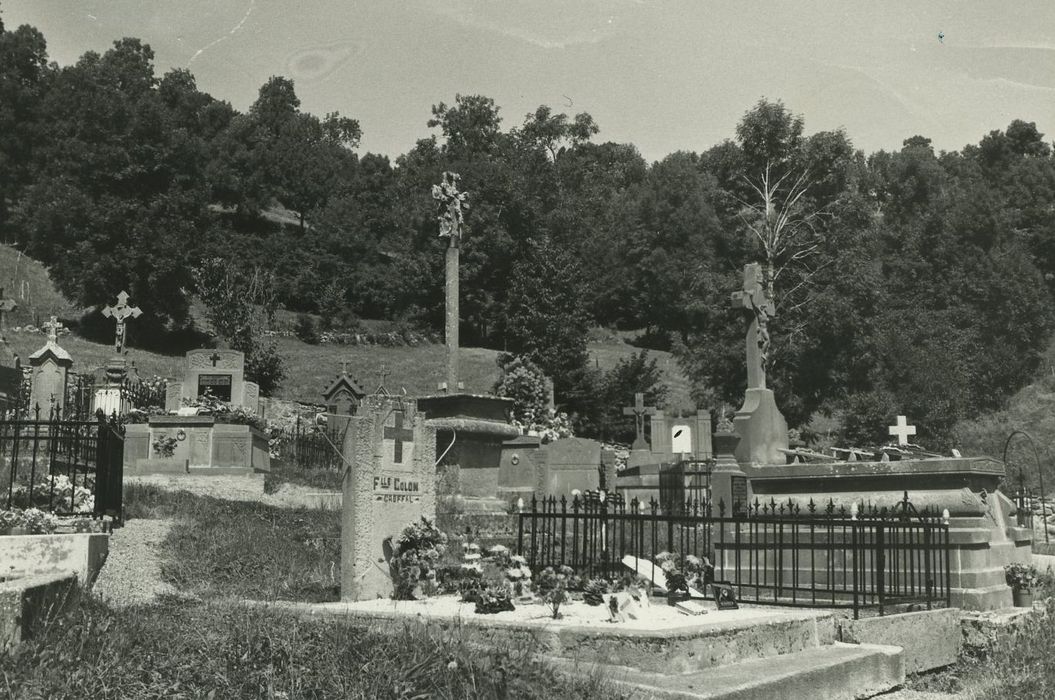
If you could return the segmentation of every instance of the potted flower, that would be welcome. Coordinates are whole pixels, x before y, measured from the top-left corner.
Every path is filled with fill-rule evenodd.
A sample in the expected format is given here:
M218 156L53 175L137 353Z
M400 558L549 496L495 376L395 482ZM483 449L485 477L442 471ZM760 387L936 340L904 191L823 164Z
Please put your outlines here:
M1004 566L1006 582L1012 589L1014 607L1033 607L1033 592L1039 581L1039 575L1036 566L1019 563L1014 563Z

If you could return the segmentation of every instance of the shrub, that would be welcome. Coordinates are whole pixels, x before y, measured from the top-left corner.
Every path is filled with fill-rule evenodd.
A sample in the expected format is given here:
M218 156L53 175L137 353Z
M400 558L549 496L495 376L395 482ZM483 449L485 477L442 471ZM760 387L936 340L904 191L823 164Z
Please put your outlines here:
M301 313L297 315L293 330L296 337L305 343L312 345L317 345L320 341L319 332L315 320L309 315L305 313Z
M573 569L567 566L562 566L557 570L551 567L547 567L540 573L535 585L535 592L550 609L554 620L560 618L560 606L569 599L568 590L575 587L578 582Z

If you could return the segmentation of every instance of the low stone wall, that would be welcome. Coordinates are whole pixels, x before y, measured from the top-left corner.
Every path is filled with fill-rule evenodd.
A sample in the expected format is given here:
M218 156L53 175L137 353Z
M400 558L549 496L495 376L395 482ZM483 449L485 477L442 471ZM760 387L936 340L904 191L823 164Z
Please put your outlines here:
M63 572L23 577L0 583L0 650L8 648L30 637L36 626L76 602L78 594L77 576L71 572Z
M0 536L0 577L7 579L40 574L73 572L82 586L90 588L107 557L109 544L109 535L98 533L68 533L70 534Z
M913 674L950 665L957 661L963 645L961 626L962 611L956 608L920 611L854 620L840 617L834 619L837 640L846 643L897 646L904 648L905 673Z

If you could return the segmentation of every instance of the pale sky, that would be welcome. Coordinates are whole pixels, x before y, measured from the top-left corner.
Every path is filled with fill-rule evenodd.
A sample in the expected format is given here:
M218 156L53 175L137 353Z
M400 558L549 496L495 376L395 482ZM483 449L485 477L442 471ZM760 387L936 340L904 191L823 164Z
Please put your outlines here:
M867 151L895 148L916 133L932 138L937 148L957 149L1018 118L1036 122L1049 140L1055 139L1055 0L978 1L974 0L811 0L761 2L677 0L0 0L0 15L9 28L28 22L44 32L52 59L68 65L87 49L105 51L117 37L136 36L153 46L159 75L172 67L190 67L202 89L244 111L271 74L292 78L304 109L320 115L333 110L360 120L364 133L361 150L397 156L430 132L426 125L432 103L452 102L456 93L489 95L497 101L506 127L521 123L525 114L542 103L569 113L589 111L602 129L598 139L634 143L650 161L680 149L701 151L733 135L737 120L760 98L780 99L805 118L807 132L844 127L856 146Z

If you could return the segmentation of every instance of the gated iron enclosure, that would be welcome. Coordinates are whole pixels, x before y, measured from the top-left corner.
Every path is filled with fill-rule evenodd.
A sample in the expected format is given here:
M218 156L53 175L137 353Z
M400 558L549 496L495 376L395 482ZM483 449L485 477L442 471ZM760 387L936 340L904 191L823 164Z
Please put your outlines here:
M122 518L123 428L112 418L108 419L100 414L93 419L66 418L58 411L51 411L49 416L43 418L37 406L30 418L15 411L0 420L0 508L37 508L60 515L110 516L119 524Z
M617 577L627 570L620 562L626 554L651 561L663 551L706 558L714 565L714 579L730 581L743 601L780 605L852 609L855 617L868 608L882 615L889 607L910 604L931 607L951 602L949 524L933 514L916 512L905 493L905 500L895 509L864 508L860 512L833 506L818 507L811 501L804 509L794 503L757 502L728 514L720 502L714 515L709 503L693 499L665 514L656 500L625 502L621 496L531 499L530 510L519 514L518 548L533 570L565 564L590 577Z

